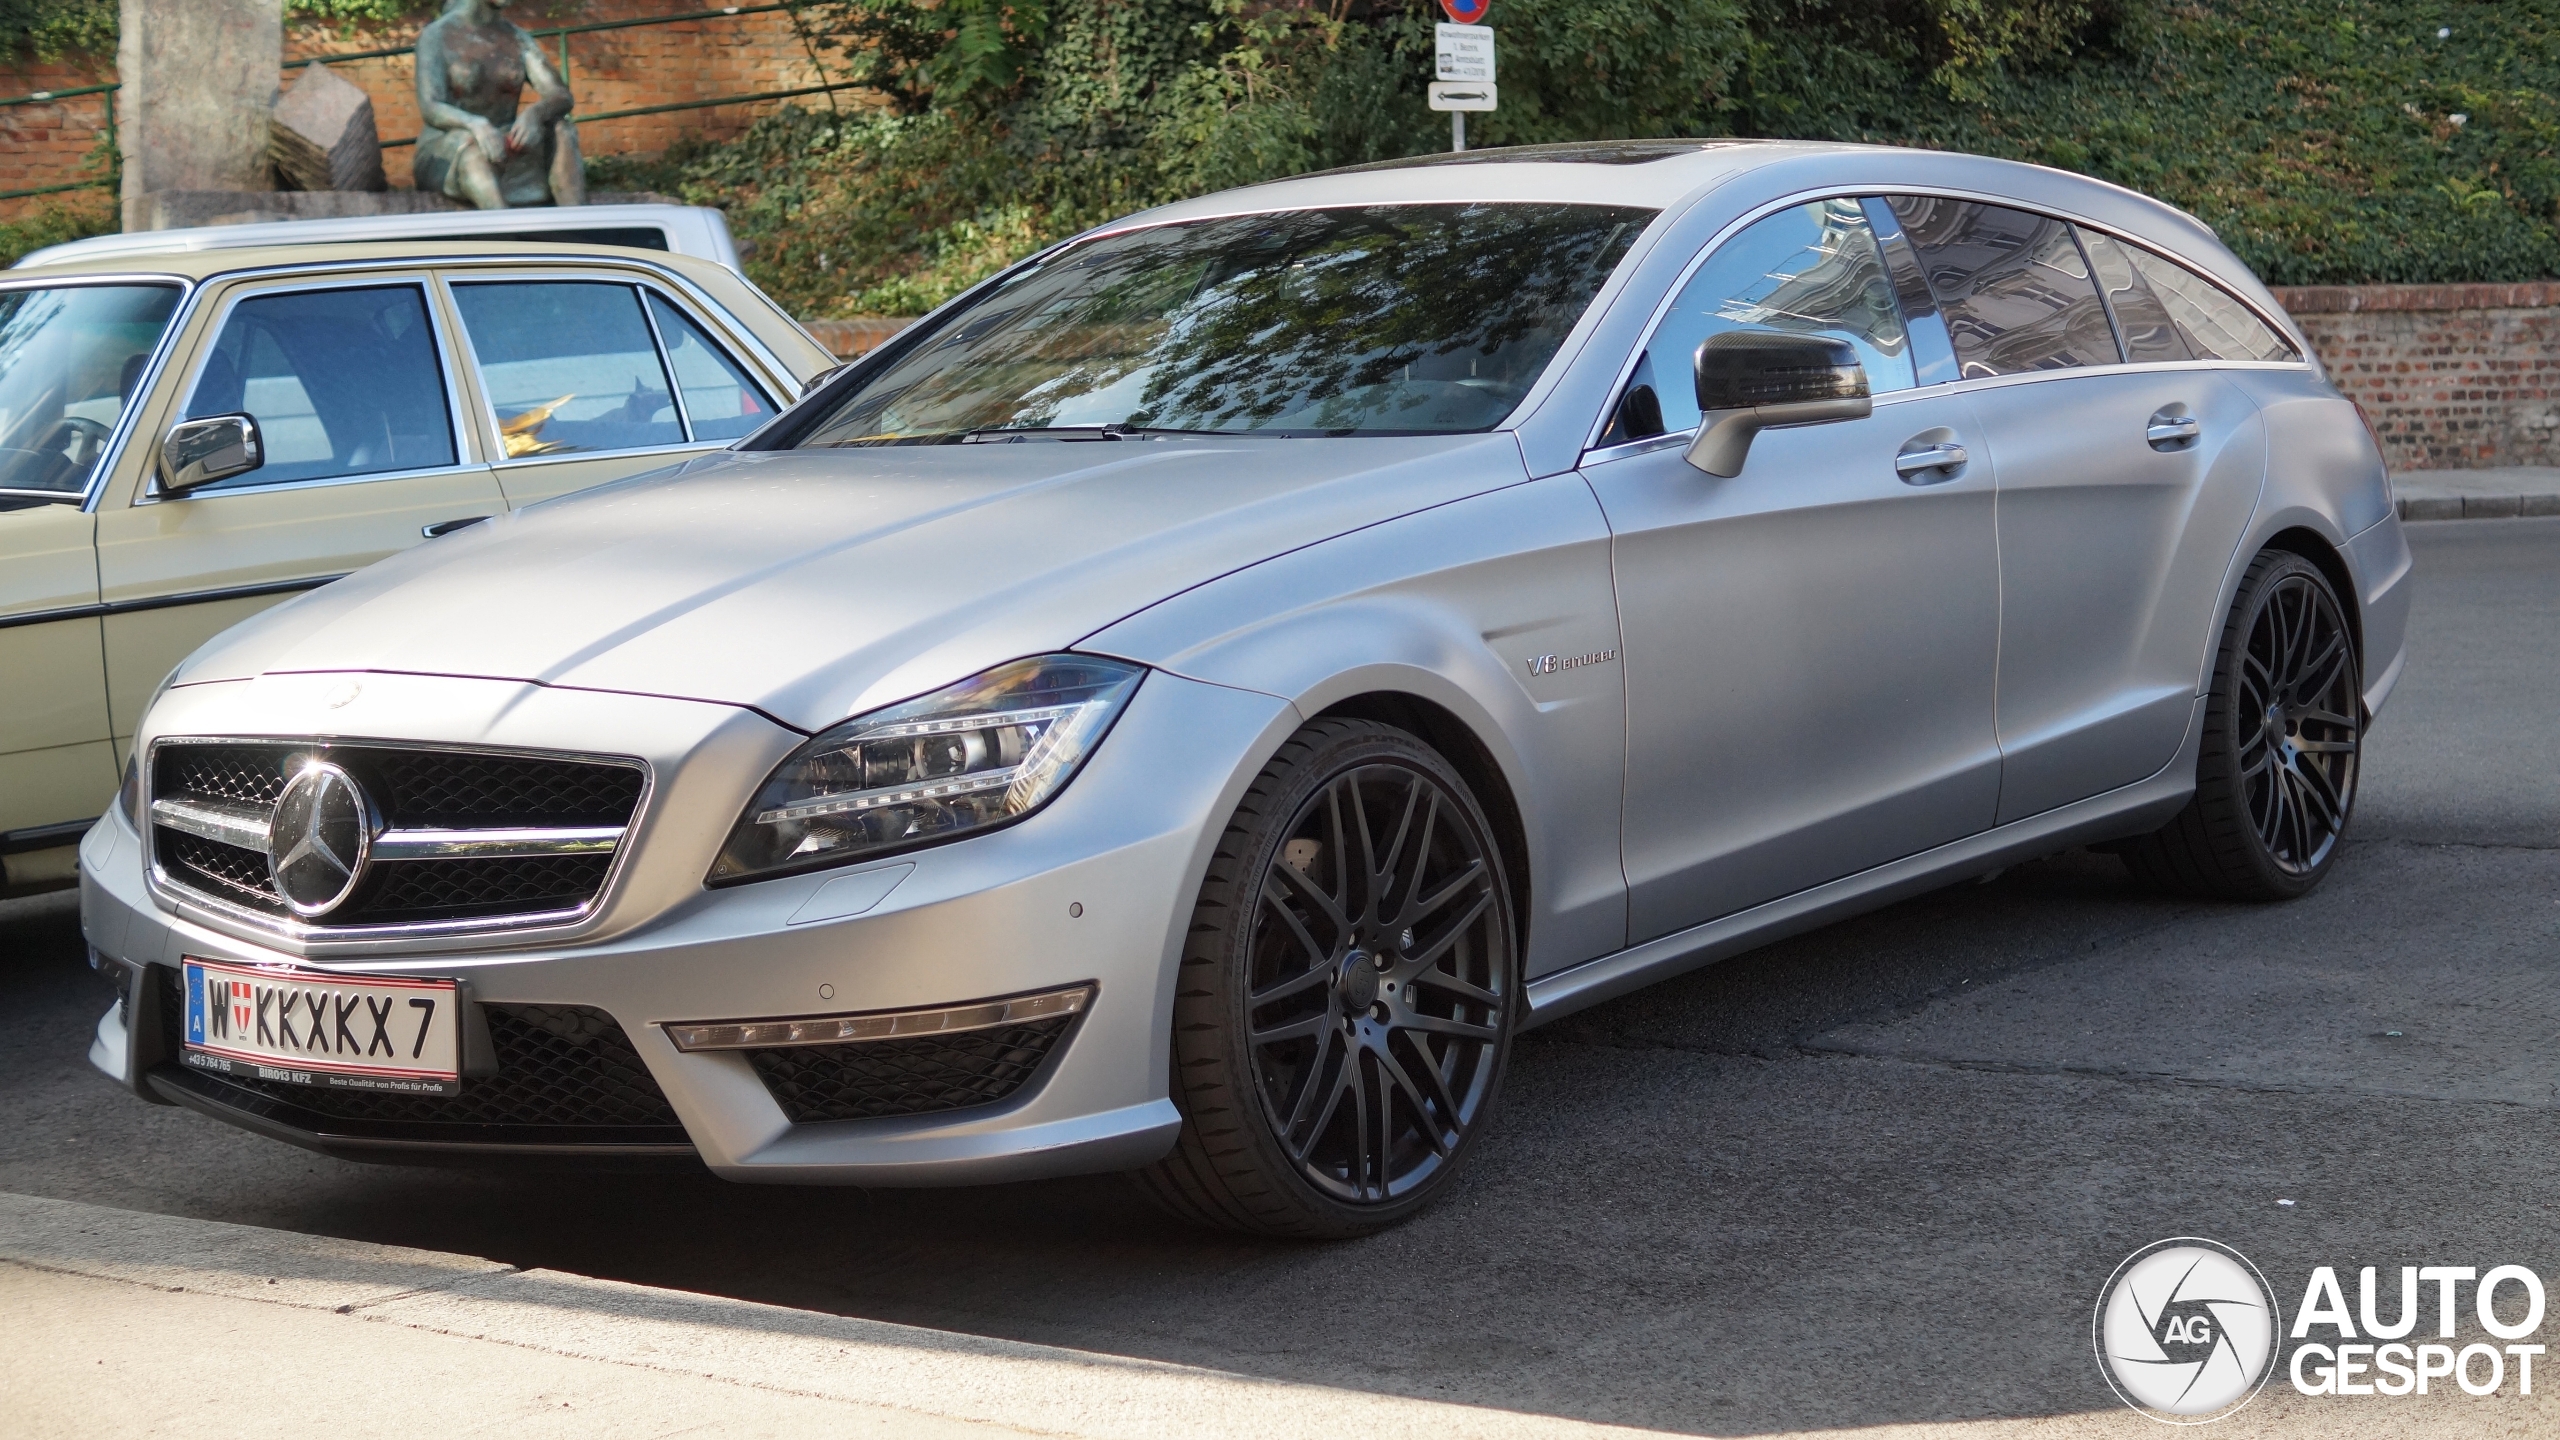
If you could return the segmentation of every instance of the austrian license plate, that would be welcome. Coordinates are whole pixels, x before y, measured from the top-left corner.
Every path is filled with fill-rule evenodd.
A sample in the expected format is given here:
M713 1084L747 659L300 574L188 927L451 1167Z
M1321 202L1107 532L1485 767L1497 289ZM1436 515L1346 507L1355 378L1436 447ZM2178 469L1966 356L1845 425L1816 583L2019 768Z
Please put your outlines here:
M183 961L185 1000L183 1062L192 1068L289 1084L411 1094L459 1094L460 1029L457 985L450 980L347 976L285 967L237 965L189 958Z

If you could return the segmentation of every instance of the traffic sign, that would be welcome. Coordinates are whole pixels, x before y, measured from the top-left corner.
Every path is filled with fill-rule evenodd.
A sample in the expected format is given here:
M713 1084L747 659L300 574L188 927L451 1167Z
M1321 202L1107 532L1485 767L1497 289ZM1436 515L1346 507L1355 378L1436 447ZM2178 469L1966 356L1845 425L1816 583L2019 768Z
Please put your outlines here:
M1440 0L1441 7L1451 20L1460 24L1472 26L1481 24L1489 12L1490 0Z
M1442 23L1435 26L1435 81L1488 85L1496 80L1494 30L1479 25Z
M1435 111L1464 112L1491 112L1497 108L1497 87L1491 83L1461 82L1433 82L1429 88L1429 107Z

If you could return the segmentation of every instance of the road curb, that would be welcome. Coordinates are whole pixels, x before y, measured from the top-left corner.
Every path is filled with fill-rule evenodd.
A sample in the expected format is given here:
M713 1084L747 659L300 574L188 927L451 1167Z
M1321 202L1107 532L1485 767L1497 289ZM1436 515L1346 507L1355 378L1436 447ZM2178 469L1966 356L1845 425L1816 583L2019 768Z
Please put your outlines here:
M2511 494L2403 495L2397 498L2398 515L2404 521L2515 518L2560 515L2560 493Z
M881 1322L511 1266L472 1257L0 1193L0 1261L90 1278L345 1315L354 1319L857 1405L1062 1435L1102 1437L1360 1435L1378 1440L1656 1435L1660 1432L1313 1385Z

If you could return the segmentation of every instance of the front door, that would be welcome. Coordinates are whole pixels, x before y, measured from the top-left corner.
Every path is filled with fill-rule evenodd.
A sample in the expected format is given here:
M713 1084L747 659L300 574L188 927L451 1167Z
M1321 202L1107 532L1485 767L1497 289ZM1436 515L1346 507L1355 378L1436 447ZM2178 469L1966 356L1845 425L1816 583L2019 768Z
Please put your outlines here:
M264 465L239 476L178 495L156 494L151 467L97 516L109 707L118 743L129 737L160 680L204 640L257 611L421 541L426 527L500 513L504 502L489 468L473 463L457 422L451 364L422 278L376 276L349 282L258 287L230 295L209 343L196 354L177 419L246 412L257 420L264 442Z
M1633 944L1982 831L1992 823L2000 772L1993 711L1999 595L1992 478L1969 406L1942 386L1917 387L1909 336L1857 202L1841 199L1781 210L1725 242L1689 282L1649 344L1629 387L1651 391L1583 469L1613 528L1629 719L1624 842ZM1691 359L1707 334L1749 328L1832 334L1856 344L1877 400L1870 418L1761 433L1740 475L1718 480L1686 463L1676 433L1698 424ZM1940 445L1968 449L1965 464L1913 469L1903 458ZM1673 439L1646 449L1654 409Z

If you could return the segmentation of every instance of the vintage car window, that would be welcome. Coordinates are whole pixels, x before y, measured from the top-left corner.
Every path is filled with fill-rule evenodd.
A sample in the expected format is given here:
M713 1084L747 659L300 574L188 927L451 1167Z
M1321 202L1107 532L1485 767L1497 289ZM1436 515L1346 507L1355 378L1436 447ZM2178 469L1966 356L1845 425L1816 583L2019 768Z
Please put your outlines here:
M695 440L727 440L745 435L772 418L774 403L727 354L671 304L652 292L646 299L678 386L685 417Z
M1791 207L1763 218L1721 243L1685 285L1647 344L1627 391L1649 386L1660 411L1660 434L1692 429L1702 421L1695 390L1695 356L1708 337L1731 330L1772 330L1824 335L1846 340L1856 348L1874 394L1912 388L1917 380L1906 332L1873 230L1855 198L1837 198ZM1625 417L1631 407L1624 404L1613 430L1626 429L1625 439L1643 439L1644 423L1629 425Z
M687 438L635 286L597 281L457 282L452 289L495 416L506 458L681 445Z
M1491 429L1513 412L1654 211L1589 205L1482 203L1378 206L1270 213L1157 226L1099 237L1017 272L841 399L800 444L819 447L1023 438L1023 432L1114 429L1296 436L1457 433Z
M172 285L94 285L0 291L0 491L64 494L84 494L98 461L174 311L182 292Z
M2258 318L2243 302L2184 266L2138 248L2129 249L2133 264L2161 301L2170 320L2197 359L2295 361L2301 358L2291 343Z
M247 412L259 423L266 458L262 467L190 493L458 464L450 406L423 290L413 283L252 295L233 307L200 370L183 413L188 418Z
M1936 197L1892 196L1887 200L1917 251L1950 333L1964 379L2119 362L2121 355L2094 282L2067 222L1999 206Z
M2126 248L2108 236L2081 227L2077 233L2115 319L2127 362L2180 361L2195 358L2156 294L2135 269Z

